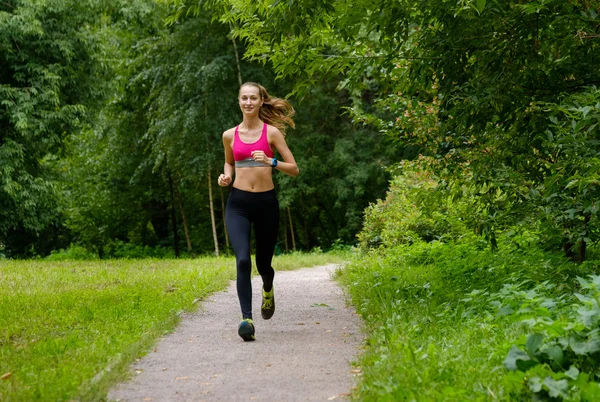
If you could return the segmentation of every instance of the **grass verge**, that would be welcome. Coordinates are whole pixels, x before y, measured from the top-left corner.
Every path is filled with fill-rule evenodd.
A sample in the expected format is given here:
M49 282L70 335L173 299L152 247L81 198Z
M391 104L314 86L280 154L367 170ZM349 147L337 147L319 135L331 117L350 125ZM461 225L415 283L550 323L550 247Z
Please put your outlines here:
M110 386L127 375L129 364L150 349L160 337L174 328L181 312L195 310L198 301L223 288L236 276L234 258L203 258L187 260L117 260L85 262L0 261L0 391L0 401L32 401L101 400L105 398ZM347 257L343 254L296 253L276 257L273 263L275 270L282 270L341 262Z
M551 386L565 384L564 396L570 392L560 373L548 374L532 385L528 382L533 374L507 371L505 360L512 345L517 344L532 357L523 352L519 358L528 363L542 362L544 350L531 348L531 337L524 339L531 329L520 318L533 319L539 314L547 319L564 316L556 300L577 300L573 295L578 287L577 277L584 277L598 270L598 261L580 265L566 261L562 256L546 253L536 249L524 250L502 245L498 253L480 249L477 244L414 243L360 256L339 272L339 278L347 287L354 305L365 320L367 333L366 349L357 363L362 368L362 376L352 398L363 401L398 401L402 400L437 401L531 400L540 397L549 401L557 391ZM535 384L549 384L547 390Z

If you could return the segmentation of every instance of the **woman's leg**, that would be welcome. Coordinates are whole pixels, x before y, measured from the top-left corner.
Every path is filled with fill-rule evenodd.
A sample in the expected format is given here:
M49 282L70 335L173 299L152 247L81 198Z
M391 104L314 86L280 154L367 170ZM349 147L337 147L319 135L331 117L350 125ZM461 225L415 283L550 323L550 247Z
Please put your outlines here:
M238 295L243 319L252 318L252 295L251 272L250 241L251 225L247 209L247 200L245 200L244 193L233 188L229 196L226 211L226 226L233 250L236 258L237 278L236 282Z
M262 201L260 212L256 217L254 223L254 227L256 242L256 261L257 269L263 280L263 287L265 291L270 292L272 288L275 273L272 267L272 260L277 239L279 224L279 205L274 191L272 191L269 197Z

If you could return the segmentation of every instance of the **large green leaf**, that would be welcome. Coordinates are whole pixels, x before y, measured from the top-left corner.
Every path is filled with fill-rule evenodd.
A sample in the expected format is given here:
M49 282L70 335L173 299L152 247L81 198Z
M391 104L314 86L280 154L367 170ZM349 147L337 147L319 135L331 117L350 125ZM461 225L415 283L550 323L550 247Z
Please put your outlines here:
M574 335L569 338L569 345L573 351L578 355L586 355L594 353L600 351L600 338L598 335L592 336L589 338L583 337L579 335Z
M534 357L536 354L542 343L544 339L544 335L539 333L531 333L533 334L529 334L526 340L526 349L527 353L530 357Z
M525 371L530 368L537 365L539 363L536 361L531 359L529 355L526 352L514 345L513 345L509 351L504 361L504 366L509 370L514 371L518 370Z

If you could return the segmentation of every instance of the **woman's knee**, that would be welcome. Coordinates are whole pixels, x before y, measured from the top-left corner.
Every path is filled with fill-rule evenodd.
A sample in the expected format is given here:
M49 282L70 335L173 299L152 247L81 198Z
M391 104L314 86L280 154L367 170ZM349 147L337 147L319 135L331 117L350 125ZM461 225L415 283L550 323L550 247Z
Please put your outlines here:
M241 257L237 259L237 266L238 272L250 272L252 266L250 257Z

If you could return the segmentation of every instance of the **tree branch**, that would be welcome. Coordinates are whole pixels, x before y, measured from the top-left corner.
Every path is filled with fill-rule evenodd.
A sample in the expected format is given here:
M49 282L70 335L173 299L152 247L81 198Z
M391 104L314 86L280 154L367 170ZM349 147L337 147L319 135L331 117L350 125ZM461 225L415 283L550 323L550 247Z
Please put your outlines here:
M578 31L576 35L578 38L583 39L591 39L600 38L600 34L589 34L584 31Z
M329 58L333 58L356 59L373 59L380 58L389 57L389 55L363 56L344 56L340 55L322 54L321 57ZM395 59L406 60L425 60L436 59L440 59L443 57L395 57Z

